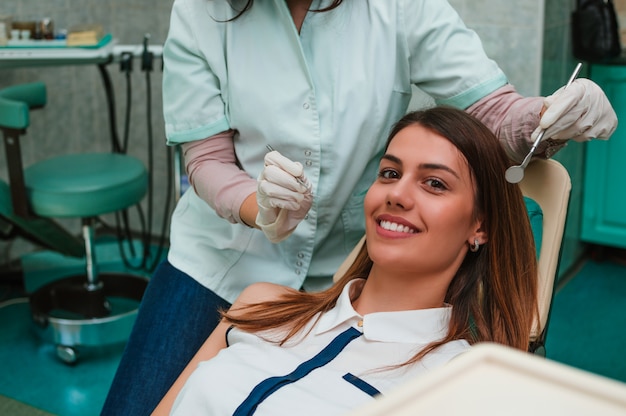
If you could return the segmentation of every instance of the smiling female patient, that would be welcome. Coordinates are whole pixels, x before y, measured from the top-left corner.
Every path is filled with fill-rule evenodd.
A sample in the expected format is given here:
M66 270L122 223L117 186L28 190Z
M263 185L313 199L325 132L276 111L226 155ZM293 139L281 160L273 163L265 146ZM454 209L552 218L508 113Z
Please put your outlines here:
M439 107L406 115L394 126L379 167L378 177L365 196L366 243L352 266L336 284L324 292L306 293L267 283L253 284L242 293L157 408L156 413L228 415L340 415L416 376L448 362L477 342L492 341L526 351L536 309L536 263L533 239L520 188L506 182L504 173L510 162L492 132L461 110Z

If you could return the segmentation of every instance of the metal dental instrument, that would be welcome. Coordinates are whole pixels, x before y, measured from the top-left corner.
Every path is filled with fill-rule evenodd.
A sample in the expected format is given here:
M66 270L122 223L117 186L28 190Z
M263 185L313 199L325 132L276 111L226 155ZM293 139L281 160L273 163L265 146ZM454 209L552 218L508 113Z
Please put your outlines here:
M538 145L541 141L545 133L545 129L540 131L540 132L532 146L529 152L523 160L521 164L509 167L505 173L505 178L507 182L512 183L516 183L520 182L523 178L525 169L529 163ZM577 76L582 66L582 63L578 63L567 83L565 86L565 90L572 83Z
M298 181L299 185L300 184L306 187L308 187L307 182L306 184L304 176L303 174L294 178ZM266 147L270 152L275 150L271 145L267 144Z

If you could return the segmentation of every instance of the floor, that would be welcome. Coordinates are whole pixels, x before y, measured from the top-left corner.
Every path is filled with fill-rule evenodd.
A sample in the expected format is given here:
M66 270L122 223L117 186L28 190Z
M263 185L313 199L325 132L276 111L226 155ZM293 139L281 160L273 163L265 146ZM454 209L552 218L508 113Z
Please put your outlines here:
M98 415L121 355L123 344L81 352L80 360L75 365L67 365L57 358L54 347L38 338L33 329L26 298L18 296L19 289L13 288L15 293L6 293L12 289L2 288L0 293L6 300L0 303L0 360L2 367L0 374L0 399L3 395L46 412L33 409L19 415L32 416L49 413L60 416L83 416ZM578 272L561 287L555 295L547 340L547 358L626 383L626 361L623 357L626 345L626 265L611 261L598 262L588 259ZM51 258L29 258L31 268L37 270L36 264L43 264ZM33 273L28 280L38 280L37 273Z
M0 375L0 393L24 403L60 416L86 416L98 414L120 358L123 345L114 345L105 349L81 352L78 362L74 365L67 365L57 358L54 346L40 340L32 330L30 323L29 309L26 299L17 299L11 302L5 302L0 311L0 320L2 328L0 334L0 359L3 363Z
M41 333L31 320L29 304L25 295L47 282L83 271L83 261L65 257L48 251L43 251L21 258L24 275L24 285L18 285L13 281L0 286L0 398L0 409L2 409L2 395L57 416L85 416L98 415L120 359L125 344L117 342L101 347L82 348L78 350L78 361L74 364L68 364L59 359L55 346L41 337ZM97 241L96 254L102 272L128 272L147 277L149 273L132 269L138 262L132 259L130 264L125 265L120 262L118 243L109 237ZM19 415L38 415L37 410L32 409ZM154 255L164 255L154 248ZM140 252L137 244L136 254Z
M549 323L546 349L548 358L588 371L621 381L626 383L626 360L624 355L626 348L626 263L622 261L596 261L590 260L585 263L580 271L558 291L552 304L552 313Z

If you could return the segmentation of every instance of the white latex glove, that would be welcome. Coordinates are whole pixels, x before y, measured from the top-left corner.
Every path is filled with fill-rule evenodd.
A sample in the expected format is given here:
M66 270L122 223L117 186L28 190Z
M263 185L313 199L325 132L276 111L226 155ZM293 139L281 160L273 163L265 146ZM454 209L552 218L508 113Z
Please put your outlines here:
M542 129L546 129L542 140L549 139L563 141L571 139L580 142L589 140L593 138L608 139L617 127L617 116L606 96L600 87L590 80L580 78L571 83L567 89L563 87L544 99L544 105L546 109L540 120L539 126L533 133L531 137L533 143Z
M265 155L265 166L259 177L256 196L259 210L256 219L257 224L271 242L277 243L287 238L306 215L311 207L313 199L310 183L303 173L303 166L298 162L293 162L276 151L271 151Z

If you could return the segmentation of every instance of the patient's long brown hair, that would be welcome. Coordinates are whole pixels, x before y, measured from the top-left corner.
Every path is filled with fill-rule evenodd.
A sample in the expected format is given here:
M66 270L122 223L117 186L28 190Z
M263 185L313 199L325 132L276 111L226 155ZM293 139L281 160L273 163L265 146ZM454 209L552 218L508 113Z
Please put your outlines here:
M429 129L448 139L466 158L476 184L475 199L475 214L482 217L488 240L477 252L468 252L447 290L445 301L453 305L448 333L444 338L428 346L406 363L415 362L434 349L452 340L465 339L470 343L489 341L524 350L528 349L531 329L537 314L537 270L535 246L522 194L518 186L505 181L505 171L509 165L509 160L494 134L481 123L461 110L438 107L431 109L407 114L392 128L387 145L399 131L408 126L417 124ZM345 285L355 278L367 278L372 265L365 244L353 264L342 278L327 290L316 293L306 293L292 290L275 301L254 304L241 309L236 317L225 313L226 320L246 331L256 331L278 328L287 330L283 343L304 328L307 323L317 315L333 308Z

